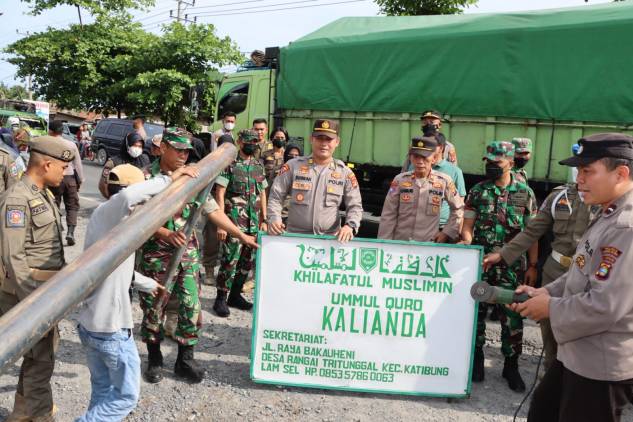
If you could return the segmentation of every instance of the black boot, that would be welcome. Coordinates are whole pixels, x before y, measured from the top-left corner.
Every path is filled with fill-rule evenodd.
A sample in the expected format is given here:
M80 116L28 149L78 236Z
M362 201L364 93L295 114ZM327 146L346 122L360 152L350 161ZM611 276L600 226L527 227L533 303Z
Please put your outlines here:
M473 366L472 377L471 377L473 382L482 382L485 376L484 371L484 354L482 348L476 348L475 351Z
M200 383L204 378L205 374L205 370L199 368L194 359L194 346L186 346L178 344L178 356L176 361L174 370L176 375L186 378L189 381L195 383Z
M523 381L518 369L518 356L510 358L505 358L504 366L503 370L502 375L507 381L510 389L516 392L524 392L526 388L524 381Z
M144 373L144 377L147 382L152 383L157 383L161 381L163 377L162 373L163 361L163 357L160 348L160 343L155 344L147 343L148 357L148 364L147 369Z
M68 225L68 230L66 236L66 238L68 246L71 246L75 245L74 232L75 226L73 225Z
M213 307L213 309L218 317L227 317L231 314L229 308L227 305L227 292L224 290L219 290L218 288L216 298Z
M236 283L234 282L231 287L229 295L227 302L228 306L236 308L242 310L248 310L252 309L253 304L247 301L241 294L242 287L243 283Z

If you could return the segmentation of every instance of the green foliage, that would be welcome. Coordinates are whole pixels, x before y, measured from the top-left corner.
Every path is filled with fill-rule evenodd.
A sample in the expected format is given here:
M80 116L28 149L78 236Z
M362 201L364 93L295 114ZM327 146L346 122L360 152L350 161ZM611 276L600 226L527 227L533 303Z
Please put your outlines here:
M129 16L98 16L95 23L83 26L75 25L63 30L53 29L24 38L7 47L4 51L12 55L8 61L17 66L19 78L33 75L32 85L35 92L65 108L91 110L108 114L123 112L129 115L139 113L161 117L166 123L180 125L191 120L190 92L194 86L204 86L198 99L201 109L214 103L213 81L217 78L217 67L240 63L243 59L236 45L228 38L217 38L213 25L195 25L185 26L176 22L164 27L161 36L143 31L139 23L131 23Z
M461 14L466 7L477 4L478 0L375 0L380 8L380 12L392 16L405 16L428 15Z
M0 82L0 99L4 99L19 100L28 99L28 93L25 87L19 85L15 85L10 87Z
M89 11L92 15L102 15L110 13L123 13L128 9L139 9L154 6L156 0L21 0L33 7L30 14L38 15L46 10L63 5L78 6Z

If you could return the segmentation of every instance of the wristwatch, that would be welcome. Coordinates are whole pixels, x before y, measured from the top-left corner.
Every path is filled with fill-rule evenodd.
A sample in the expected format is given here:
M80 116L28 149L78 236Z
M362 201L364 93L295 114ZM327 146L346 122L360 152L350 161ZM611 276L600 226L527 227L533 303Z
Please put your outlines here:
M349 222L345 222L347 223L345 224L351 228L352 228L354 236L356 236L358 231L358 227L356 223L352 221Z

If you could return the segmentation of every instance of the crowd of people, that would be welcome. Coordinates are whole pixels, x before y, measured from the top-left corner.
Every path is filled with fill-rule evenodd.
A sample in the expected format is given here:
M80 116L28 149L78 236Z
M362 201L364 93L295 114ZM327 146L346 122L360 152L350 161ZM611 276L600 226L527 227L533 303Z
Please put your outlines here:
M483 246L484 253L482 279L491 285L527 293L531 298L524 303L493 307L501 326L501 350L505 360L501 373L511 390L522 393L526 388L519 370L524 316L540 321L545 352L546 375L536 392L528 420L616 420L624 404L633 397L633 363L629 353L633 344L633 290L625 281L633 223L633 137L620 134L599 134L580 139L573 156L560 164L578 168L577 180L554 189L539 207L525 168L531 157L532 141L524 137L490 142L482 153L486 177L467 191L455 147L442 132L442 115L431 109L422 114L420 136L413 137L401 173L394 178L385 197L378 233L379 239ZM80 310L79 335L86 351L92 386L90 405L80 421L122 420L136 405L140 391L141 364L133 336L132 304L128 293L132 284L138 291L143 316L140 335L147 348L147 362L142 372L146 382L159 383L164 376L161 344L166 333L179 344L174 373L188 382L201 382L206 370L193 358L201 324L200 281L214 279L217 291L213 311L219 317L229 317L231 308L250 310L253 305L242 294L251 288L258 232L331 235L341 242L348 242L358 234L363 214L360 186L352 169L333 156L341 140L338 120L316 119L310 139L311 154L305 156L282 126L269 131L266 119L254 119L251 128L235 133L236 114L226 113L206 152L196 152L196 138L184 129L170 128L151 139L149 155L145 148L146 136L139 129L127 134L119 155L106 162L98 188L107 200L94 210L88 224L85 242L86 249L126 218L135 208L166 188L174 179L199 177L195 161L224 143L235 143L238 157L216 178L213 190L202 204L193 198L140 248L113 272L87 299ZM66 210L66 242L73 245L76 214L75 198L83 179L77 146L60 138L56 122L50 124L50 135L31 141L29 164L21 178L10 156L0 147L0 213L0 243L2 260L0 310L4 313L65 266L59 205L63 198ZM54 408L50 382L58 333L55 327L24 356L11 420L53 420ZM484 351L487 305L479 303L472 381L483 382L485 377ZM182 232L186 222L199 206L205 219L202 242ZM186 249L177 269L173 291L165 291L165 278L171 256L178 246ZM541 269L538 260L538 239L552 232L552 250ZM568 400L600 396L600 405L580 412ZM535 287L539 270L542 274L542 288ZM600 363L587 357L600 354Z

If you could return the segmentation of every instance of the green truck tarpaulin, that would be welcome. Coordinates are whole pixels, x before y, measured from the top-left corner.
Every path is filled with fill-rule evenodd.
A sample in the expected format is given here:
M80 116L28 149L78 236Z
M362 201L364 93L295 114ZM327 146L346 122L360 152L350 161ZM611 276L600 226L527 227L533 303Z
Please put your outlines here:
M503 14L472 14L452 16L385 17L342 18L282 48L278 95L280 108L367 112L420 112L431 107L449 115L472 116L499 116L566 121L633 123L633 3L623 2L569 9Z

